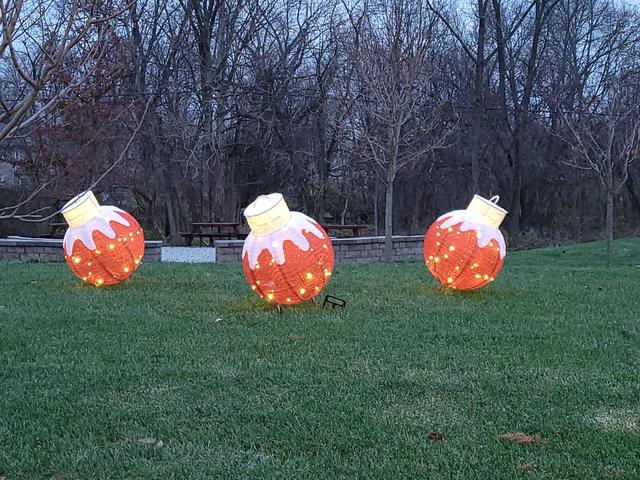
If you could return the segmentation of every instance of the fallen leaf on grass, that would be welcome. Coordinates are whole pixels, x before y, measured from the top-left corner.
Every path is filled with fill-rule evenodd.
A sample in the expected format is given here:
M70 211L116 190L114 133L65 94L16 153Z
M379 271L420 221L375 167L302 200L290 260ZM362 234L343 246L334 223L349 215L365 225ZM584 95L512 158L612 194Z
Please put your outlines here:
M158 440L152 437L143 437L145 438L138 439L138 443L145 445L149 445L154 447L155 448L161 448L165 445L164 444L162 440Z
M529 444L540 441L542 437L538 434L534 435L529 435L519 432L514 433L506 433L498 436L498 439L508 441L514 442L520 444Z
M623 478L625 473L624 469L618 468L611 468L606 470L603 474L602 478L606 480L618 478Z
M427 436L427 437L429 440L440 441L444 439L444 435L440 432L429 432Z

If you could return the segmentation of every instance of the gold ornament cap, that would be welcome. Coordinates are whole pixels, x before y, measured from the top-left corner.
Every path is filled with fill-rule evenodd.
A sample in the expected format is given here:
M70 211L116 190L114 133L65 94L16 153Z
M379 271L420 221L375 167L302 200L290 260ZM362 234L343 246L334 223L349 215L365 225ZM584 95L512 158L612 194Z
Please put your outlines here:
M74 197L64 205L61 211L65 219L71 228L77 228L87 223L99 213L100 205L97 200L92 191L88 190Z
M283 197L279 192L266 195L261 195L244 210L244 215L253 233L259 236L266 235L280 229L288 223L291 217L290 211Z
M497 205L500 197L496 195L492 197L488 200L478 195L475 195L466 210L477 213L481 218L484 223L492 227L497 228L500 226L505 217L508 212L504 209Z

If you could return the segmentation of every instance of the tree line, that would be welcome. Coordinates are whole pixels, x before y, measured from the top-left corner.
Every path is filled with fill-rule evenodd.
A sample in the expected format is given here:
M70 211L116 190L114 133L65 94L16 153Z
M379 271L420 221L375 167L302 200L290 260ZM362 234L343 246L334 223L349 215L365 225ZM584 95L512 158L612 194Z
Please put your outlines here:
M157 235L175 242L190 221L238 220L244 207L260 193L282 192L293 207L323 221L369 224L373 233L422 233L437 214L466 206L472 194L497 195L509 213L504 226L512 244L529 245L565 239L588 239L633 231L640 217L640 184L637 159L640 154L640 19L637 9L612 0L382 0L317 2L305 0L140 0L130 3L2 0L3 35L0 47L0 149L21 136L29 139L28 155L19 161L20 185L2 188L15 194L11 208L37 190L53 207L101 178L95 189L124 203ZM0 219L19 216L26 204L17 210L0 207Z

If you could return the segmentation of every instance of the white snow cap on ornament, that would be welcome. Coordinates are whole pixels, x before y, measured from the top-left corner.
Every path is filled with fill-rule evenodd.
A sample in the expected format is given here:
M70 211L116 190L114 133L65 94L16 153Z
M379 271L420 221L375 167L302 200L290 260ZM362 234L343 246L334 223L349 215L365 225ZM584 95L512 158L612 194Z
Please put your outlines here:
M242 257L248 256L249 268L253 270L258 263L258 257L266 249L279 266L285 264L284 241L290 241L303 251L309 251L310 245L304 234L309 232L320 239L324 239L325 235L318 227L315 221L302 213L289 210L281 194L276 193L268 195L263 195L259 197L245 209L244 214L252 230L244 242Z
M445 220L440 226L441 229L446 229L455 225L459 225L459 231L464 232L474 229L477 233L476 238L477 246L480 248L486 247L491 241L495 241L498 245L500 249L500 258L503 259L506 255L506 245L503 236L498 227L508 212L495 204L499 200L498 196L492 197L491 201L477 195L475 195L469 206L466 210L458 210L447 213L439 217L437 221Z
M77 240L81 241L89 250L94 250L96 247L93 237L94 232L99 232L111 239L116 239L116 233L110 224L111 220L127 227L131 225L128 220L121 215L125 211L113 206L100 206L95 197L91 191L87 191L75 197L66 204L61 211L70 226L66 233L63 241L65 252L68 256L72 255L73 247Z

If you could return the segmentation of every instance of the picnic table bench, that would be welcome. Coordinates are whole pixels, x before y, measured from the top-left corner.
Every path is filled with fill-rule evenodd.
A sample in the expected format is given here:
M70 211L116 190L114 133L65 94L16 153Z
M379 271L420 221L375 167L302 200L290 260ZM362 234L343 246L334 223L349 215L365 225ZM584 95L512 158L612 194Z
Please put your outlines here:
M325 224L321 225L330 237L337 232L351 232L350 236L354 237L358 237L362 236L362 231L368 228L368 225L363 225L347 224L343 225L339 224Z
M191 246L193 239L198 239L201 246L205 246L204 240L208 239L208 246L213 246L215 240L220 239L220 240L243 239L247 236L240 231L240 222L195 222L191 224L191 232L181 232L180 234L183 238L186 246Z

